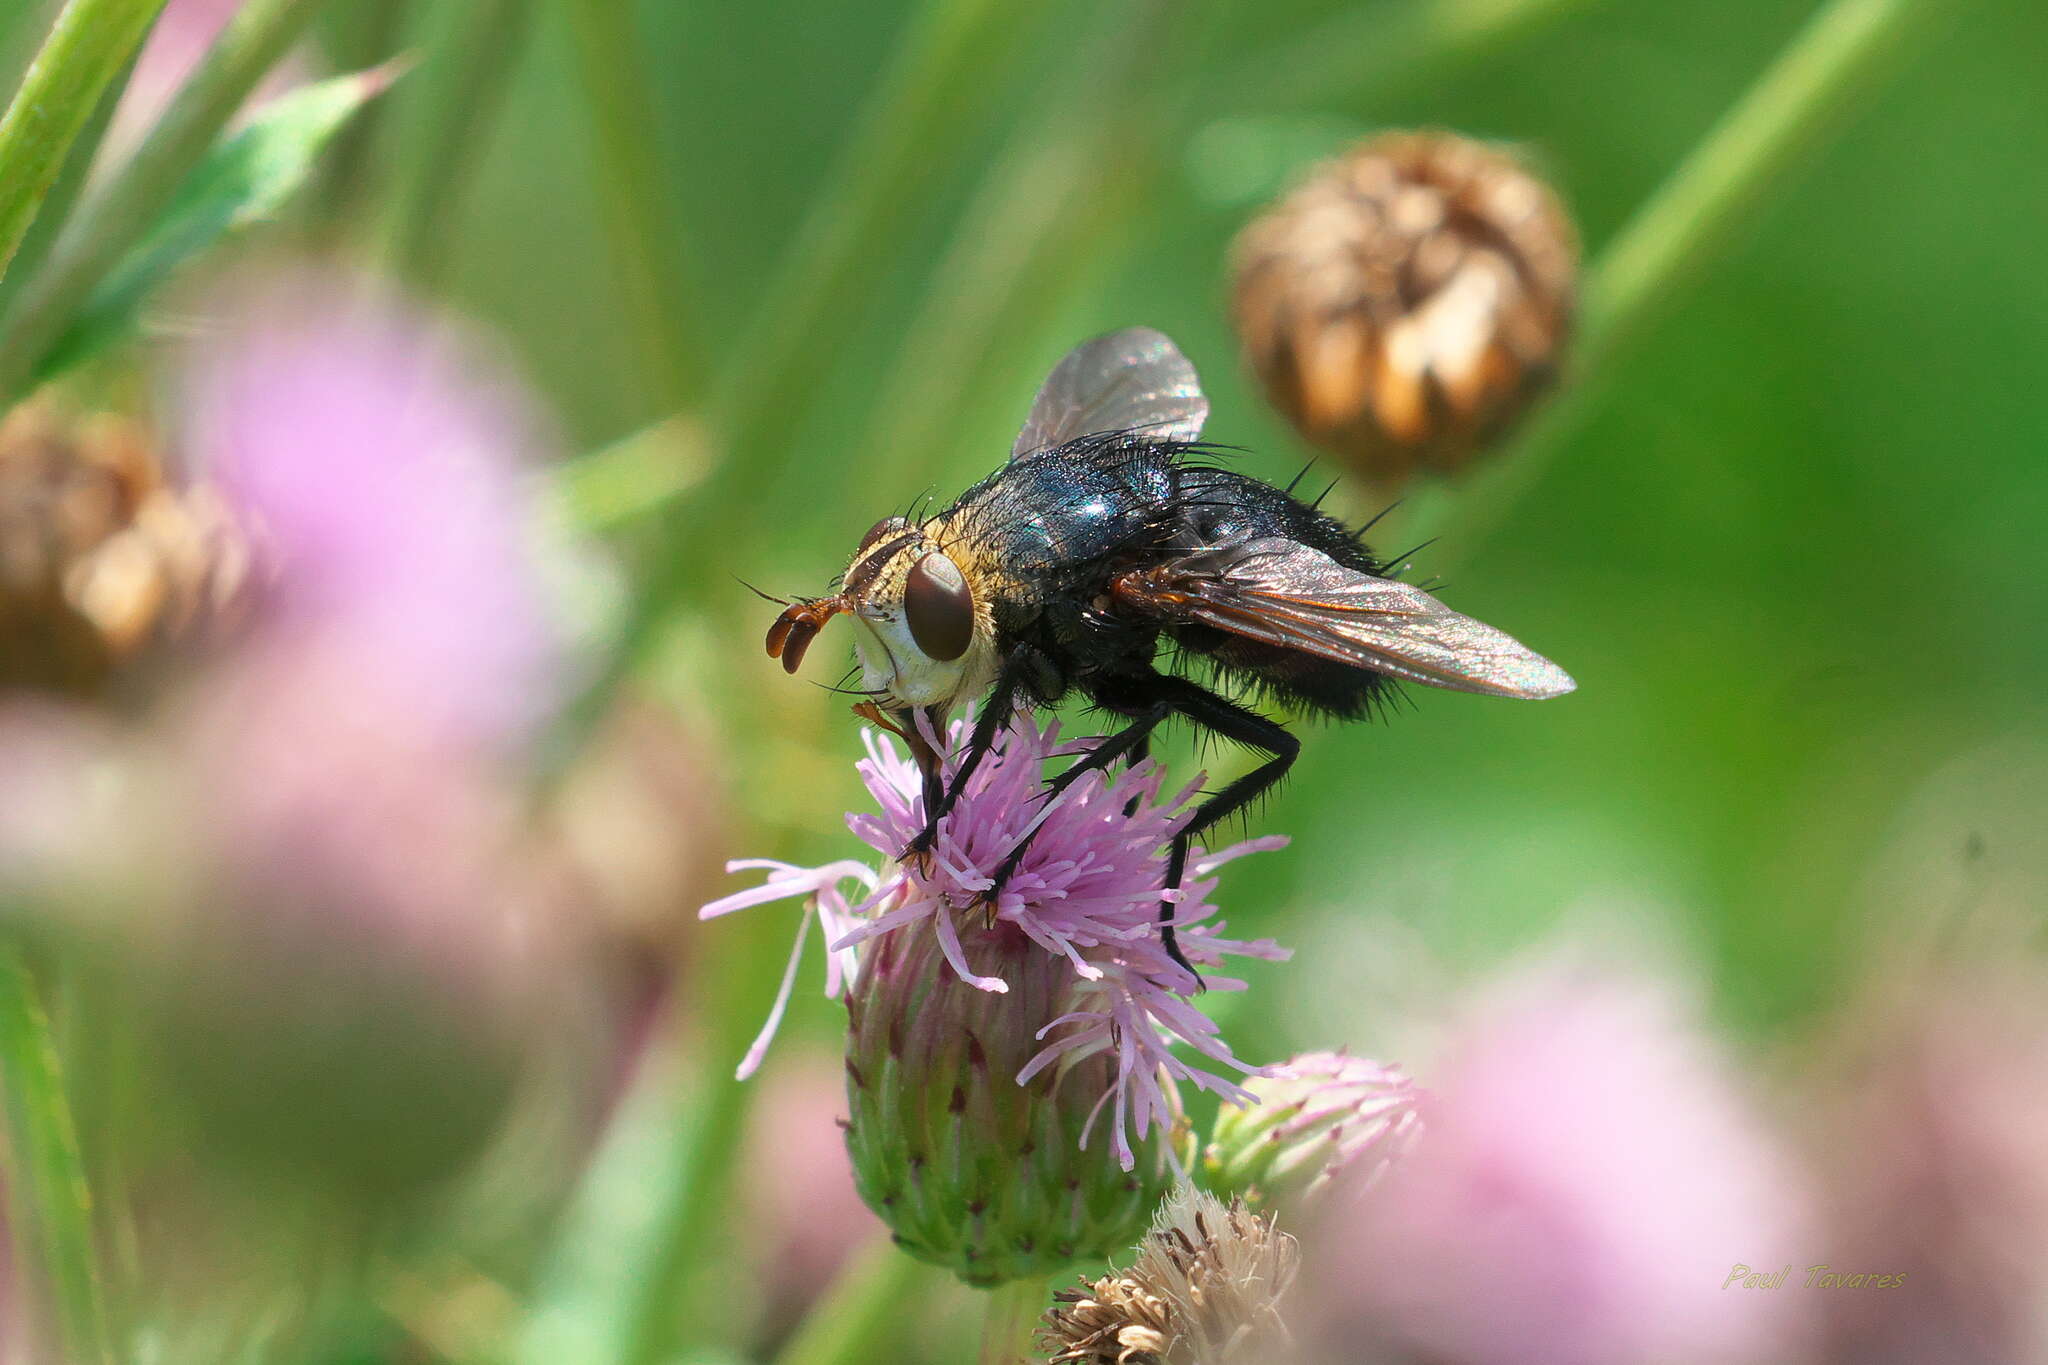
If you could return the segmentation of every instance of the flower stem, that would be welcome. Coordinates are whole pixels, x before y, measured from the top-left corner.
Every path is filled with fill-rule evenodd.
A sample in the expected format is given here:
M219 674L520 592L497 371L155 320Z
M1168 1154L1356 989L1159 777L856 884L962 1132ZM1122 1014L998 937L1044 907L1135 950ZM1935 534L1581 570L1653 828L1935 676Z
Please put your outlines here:
M139 45L165 0L72 0L62 10L0 122L0 278L4 274L79 136L110 85Z
M1738 232L1758 204L1838 123L1859 98L1873 92L1920 23L1954 11L1936 0L1832 0L1805 28L1613 240L1588 276L1572 383L1532 423L1508 457L1479 472L1447 512L1446 553L1433 556L1432 570L1446 572L1507 518L1515 504L1531 490L1585 420L1617 357L1665 313Z
M669 408L693 405L703 387L705 353L690 325L703 315L687 283L673 202L668 195L657 146L658 111L629 7L612 0L571 0L568 10L596 144L596 192L602 199L644 368L647 393Z
M1034 1330L1049 1301L1049 1283L1044 1277L1030 1277L1008 1283L988 1291L979 1359L979 1365L1020 1365L1028 1359L1033 1349Z
M928 1283L938 1281L941 1273L898 1250L887 1236L879 1236L849 1264L776 1357L776 1365L860 1365L892 1359L903 1330L906 1306L929 1297Z
M0 1090L4 1090L8 1135L10 1215L38 1261L57 1322L62 1360L106 1365L111 1355L93 1232L92 1204L76 1130L47 1016L29 967L14 944L0 944Z
M0 407L19 397L18 390L100 280L151 227L224 126L317 11L322 0L247 0L126 166L74 214L68 230L60 237L44 270L24 290L12 312L0 324Z
M438 283L446 270L448 245L456 239L448 220L451 205L458 204L481 160L479 142L487 139L529 21L530 0L445 0L417 11L422 29L414 41L427 55L386 124L387 146L395 150L383 242L386 255L403 276L427 288Z

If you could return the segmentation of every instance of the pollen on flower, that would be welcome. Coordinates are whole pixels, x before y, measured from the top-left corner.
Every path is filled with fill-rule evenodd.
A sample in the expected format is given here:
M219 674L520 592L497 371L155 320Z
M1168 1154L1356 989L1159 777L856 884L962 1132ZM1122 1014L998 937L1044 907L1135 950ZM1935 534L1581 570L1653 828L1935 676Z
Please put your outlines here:
M942 823L929 860L895 860L923 825L922 779L916 764L889 736L868 730L860 773L878 809L848 814L849 829L883 858L879 871L849 860L810 869L762 861L734 862L729 870L767 869L767 883L703 906L702 919L784 898L806 897L805 930L813 913L824 921L829 949L827 995L852 987L857 1000L865 960L881 940L915 925L930 931L956 977L985 993L1005 993L1018 983L978 962L976 949L1021 940L1058 967L1062 983L1054 1016L1033 1025L1038 1048L1013 1079L1021 1086L1048 1071L1060 1077L1089 1057L1113 1058L1113 1083L1094 1100L1092 1119L1107 1116L1110 1146L1125 1170L1136 1161L1132 1144L1174 1120L1177 1083L1184 1081L1242 1103L1251 1097L1227 1072L1249 1072L1189 998L1199 983L1167 953L1157 922L1166 851L1201 781L1162 796L1162 768L1150 761L1112 775L1092 774L1049 803L1040 799L1049 761L1082 752L1060 744L1057 721L1042 728L1020 713ZM1283 846L1284 838L1268 837L1191 857L1191 874L1173 898L1180 945L1211 990L1243 990L1244 982L1216 971L1229 955L1281 961L1289 953L1271 942L1223 937L1211 897L1222 866L1245 854ZM989 909L977 900L993 887L993 871L1028 833L1030 848ZM769 1023L742 1070L752 1069L785 1008L798 963L794 953ZM949 733L953 750L964 744L969 722L963 719Z

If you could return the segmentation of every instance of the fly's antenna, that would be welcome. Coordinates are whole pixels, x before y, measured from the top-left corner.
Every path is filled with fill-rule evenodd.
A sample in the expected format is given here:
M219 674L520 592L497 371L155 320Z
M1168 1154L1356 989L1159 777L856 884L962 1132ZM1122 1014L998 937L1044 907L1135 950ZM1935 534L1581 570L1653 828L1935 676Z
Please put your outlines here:
M734 580L751 592L766 601L786 607L792 605L790 600L772 595L746 581L735 576Z

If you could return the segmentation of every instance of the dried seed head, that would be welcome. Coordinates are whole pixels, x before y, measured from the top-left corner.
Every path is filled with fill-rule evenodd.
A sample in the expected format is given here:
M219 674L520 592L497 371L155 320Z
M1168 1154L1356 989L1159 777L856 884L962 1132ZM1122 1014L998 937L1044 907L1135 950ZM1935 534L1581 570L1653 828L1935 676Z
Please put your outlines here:
M98 694L115 674L159 649L201 635L240 606L249 577L248 547L218 500L204 489L180 491L166 486L152 444L132 423L106 416L71 423L40 403L20 406L0 421L0 685L86 696Z
M1288 1352L1292 1342L1279 1310L1296 1276L1299 1252L1294 1239L1278 1231L1273 1220L1182 1184L1166 1197L1128 1270L1056 1294L1039 1337L1052 1365L1248 1365L1275 1360Z
M1556 374L1572 311L1579 248L1572 222L1550 189L1502 151L1448 133L1423 132L1376 136L1325 166L1246 228L1233 249L1233 318L1248 361L1275 405L1308 441L1346 460L1383 485L1399 485L1417 472L1455 472L1504 431Z
M1401 1069L1338 1053L1322 1052L1301 1055L1245 1083L1257 1103L1223 1106L1204 1159L1208 1188L1236 1196L1258 1209L1307 1210L1339 1179L1360 1190L1368 1186L1410 1146L1421 1127L1421 1091Z

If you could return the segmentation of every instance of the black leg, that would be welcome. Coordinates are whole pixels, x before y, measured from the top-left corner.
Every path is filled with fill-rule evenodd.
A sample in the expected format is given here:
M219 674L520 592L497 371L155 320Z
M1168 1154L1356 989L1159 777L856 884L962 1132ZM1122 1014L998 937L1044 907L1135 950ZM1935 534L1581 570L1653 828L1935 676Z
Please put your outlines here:
M1134 767L1144 762L1150 755L1150 738L1148 734L1137 743L1127 757L1127 766ZM1124 813L1127 818L1135 814L1138 804L1139 798L1135 796L1125 805Z
M1245 807L1284 778L1299 753L1299 740L1281 725L1186 679L1150 672L1090 680L1089 696L1099 707L1130 718L1132 724L1098 742L1089 753L1047 783L1046 799L1053 799L1087 772L1104 769L1122 756L1136 764L1147 754L1151 734L1168 716L1179 715L1219 735L1271 755L1268 761L1205 798L1170 845L1162 891L1180 888L1192 839ZM1162 941L1170 957L1201 986L1201 976L1180 950L1173 922L1175 903L1162 899L1159 912ZM992 886L978 897L991 906L1032 842L1027 834L996 869Z
M1182 881L1191 840L1244 808L1283 779L1299 754L1299 740L1281 725L1185 679L1161 674L1132 681L1173 712L1223 737L1270 754L1269 760L1205 798L1173 841L1162 890L1178 890ZM1179 949L1173 924L1175 903L1161 900L1162 941L1173 960L1189 972L1200 987L1201 977Z
M941 791L941 756L933 752L928 760L920 752L926 812L926 824L899 855L900 860L928 853L935 843L938 826L956 804L966 784L994 744L997 734L1009 723L1022 680L1030 663L1026 650L1018 649L1006 660L977 720L959 765L949 785ZM935 728L941 719L933 714Z
M1156 702L1135 716L1131 725L1097 741L1087 754L1047 782L1040 799L1047 803L1057 799L1060 794L1087 773L1105 769L1121 756L1141 754L1146 748L1151 732L1172 713L1171 706ZM1017 843L994 872L991 886L977 898L992 905L1020 863L1036 833L1035 828ZM1126 805L1126 814L1130 814L1135 802Z

